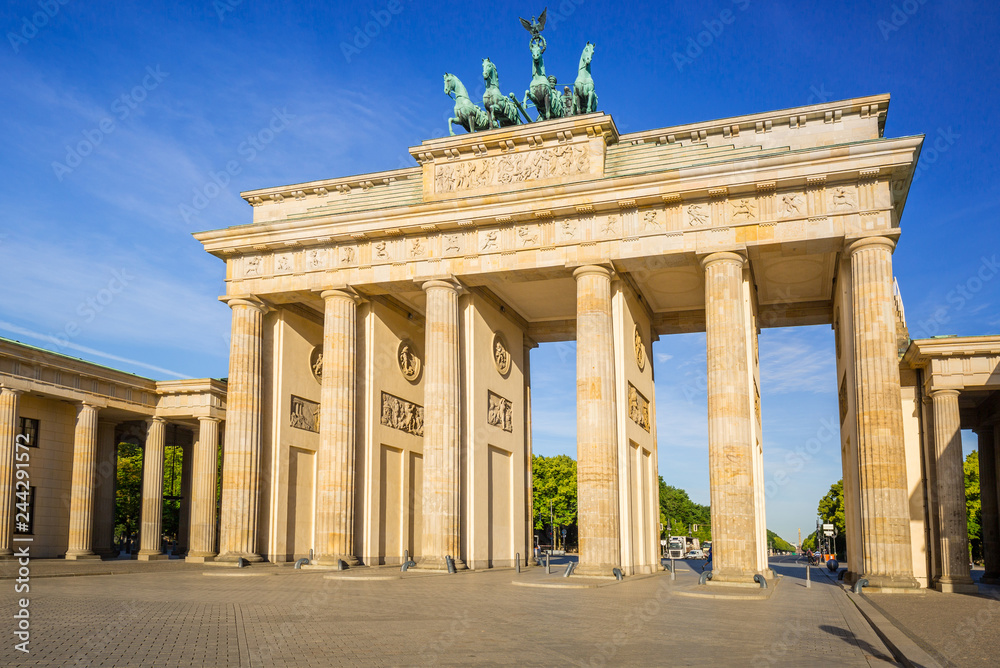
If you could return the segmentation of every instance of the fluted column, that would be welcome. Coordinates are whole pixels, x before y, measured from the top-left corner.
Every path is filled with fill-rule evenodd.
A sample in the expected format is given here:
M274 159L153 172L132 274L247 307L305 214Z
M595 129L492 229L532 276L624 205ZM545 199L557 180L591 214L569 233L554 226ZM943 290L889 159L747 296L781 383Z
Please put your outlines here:
M357 305L353 294L339 290L328 290L321 294L325 304L321 398L320 446L317 456L317 484L315 522L316 539L315 543L317 563L331 565L343 560L351 566L360 563L354 553L355 444L356 340Z
M1000 584L1000 498L998 498L996 444L998 432L995 426L982 425L977 430L981 493L981 509L983 548L985 564L985 571L980 580L986 584Z
M702 259L706 283L706 330L709 450L711 513L713 540L713 581L751 581L757 570L757 554L754 481L754 451L756 444L751 437L753 405L748 387L747 314L743 299L743 279L744 257L735 253L720 251Z
M584 266L573 271L577 289L577 420L579 562L575 574L610 576L614 568L620 567L620 516L618 502L618 467L613 326L610 270L599 266Z
M425 397L422 556L417 565L422 568L440 569L445 567L445 556L453 556L457 568L466 568L461 558L460 471L461 380L460 373L458 286L448 281L428 281L423 286L426 296L425 348L426 356L424 391Z
M116 422L99 419L97 431L97 460L95 474L95 493L93 531L93 550L100 555L117 555L118 551L113 548L113 541L115 505L114 500L116 477L116 451L115 434Z
M93 523L95 488L94 490L97 446L97 421L98 407L85 403L77 407L77 415L74 436L73 462L70 504L68 551L65 555L66 560L83 559L98 559L99 555L93 553Z
M140 561L168 558L161 550L163 502L163 480L165 445L165 421L161 418L155 417L147 421L147 434L144 448L142 482L142 503L140 537L140 550L137 557Z
M529 556L533 553L534 543L533 538L534 532L533 509L533 458L531 408L530 350L538 345L532 341L525 335L523 339L524 405L525 470L525 546L522 554L525 566L530 562Z
M893 293L892 253L895 243L886 237L871 237L854 242L847 248L851 259L853 331L855 355L855 382L860 490L861 540L863 574L872 587L915 588L919 586L913 575L901 397Z
M935 447L937 478L938 504L937 508L940 530L941 574L934 586L941 591L977 591L970 576L967 516L958 396L959 391L951 389L931 391L934 413Z
M199 417L199 427L196 441L193 446L193 455L190 512L190 532L189 549L186 560L199 562L210 561L214 556L217 501L216 497L218 464L217 457L219 438L219 418Z
M263 323L265 308L262 304L244 299L234 299L229 302L232 312L231 347L227 399L227 422L223 455L223 467L220 550L218 561L235 561L242 557L252 562L263 561L257 549L257 533L259 502L259 485L262 439L262 392L261 387Z
M0 559L11 558L13 554L12 542L15 513L15 489L16 437L18 432L19 400L22 391L3 387L0 390Z

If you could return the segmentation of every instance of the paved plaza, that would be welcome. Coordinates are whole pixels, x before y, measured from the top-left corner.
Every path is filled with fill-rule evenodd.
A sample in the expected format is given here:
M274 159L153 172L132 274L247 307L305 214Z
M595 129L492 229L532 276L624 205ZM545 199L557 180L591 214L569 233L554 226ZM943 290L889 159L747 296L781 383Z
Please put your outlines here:
M30 593L31 651L28 655L13 650L11 619L17 600L9 567L3 569L0 600L7 626L0 664L20 666L207 666L474 665L817 665L862 666L896 665L891 651L840 587L822 572L813 570L812 588L806 588L802 563L786 558L771 563L782 576L760 600L741 600L731 595L760 596L760 590L697 586L699 562L679 562L675 581L666 573L628 578L622 583L561 577L563 563L554 563L551 576L536 567L519 574L509 569L448 574L400 572L394 569L356 569L343 573L258 564L243 570L170 561L156 563L35 561ZM922 609L926 601L951 603L941 614L989 616L977 639L990 635L1000 603L990 599L929 592L915 595L869 597L895 616ZM954 665L988 665L986 654L964 653ZM68 576L88 571L115 575ZM564 585L600 584L584 588L558 587ZM514 582L556 587L515 586Z

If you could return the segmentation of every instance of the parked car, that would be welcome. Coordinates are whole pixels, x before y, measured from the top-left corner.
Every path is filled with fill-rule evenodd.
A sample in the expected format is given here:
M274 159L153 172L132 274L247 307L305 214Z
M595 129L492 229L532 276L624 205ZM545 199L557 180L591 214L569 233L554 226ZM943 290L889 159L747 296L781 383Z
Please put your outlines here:
M707 557L706 553L700 549L696 549L689 551L685 557L687 559L706 559Z

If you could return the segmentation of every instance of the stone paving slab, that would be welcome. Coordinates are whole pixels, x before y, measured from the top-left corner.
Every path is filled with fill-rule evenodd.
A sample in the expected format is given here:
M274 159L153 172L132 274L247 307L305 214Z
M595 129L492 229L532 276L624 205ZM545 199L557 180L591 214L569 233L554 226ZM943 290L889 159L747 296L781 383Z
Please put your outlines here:
M895 627L944 666L996 666L1000 661L1000 587L979 584L979 595L944 593L926 589L920 596L896 596L888 594L864 594L865 599Z
M608 665L817 665L862 666L891 665L889 652L853 606L843 605L845 594L833 584L815 583L811 590L791 571L769 601L689 599L676 596L675 587L696 584L697 572L682 569L674 583L665 575L632 579L597 589L531 589L512 586L513 570L374 581L329 580L329 574L256 564L245 570L271 570L277 576L245 578L203 577L204 565L120 576L45 578L31 581L31 654L13 651L11 626L17 598L11 581L0 582L1 666L213 666ZM520 576L539 577L531 569Z

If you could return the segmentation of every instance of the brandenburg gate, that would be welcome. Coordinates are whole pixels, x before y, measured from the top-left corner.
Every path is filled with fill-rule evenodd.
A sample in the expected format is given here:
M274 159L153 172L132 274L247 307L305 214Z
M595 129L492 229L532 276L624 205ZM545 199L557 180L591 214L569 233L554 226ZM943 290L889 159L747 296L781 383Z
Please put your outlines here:
M892 258L922 137L886 138L883 132L890 97L882 95L620 135L611 116L596 112L430 140L409 150L420 166L245 192L254 214L251 223L195 235L207 251L226 261L226 301L232 310L232 341L224 451L220 559L286 560L310 554L320 564L393 564L407 551L420 567L441 569L450 555L460 569L509 566L531 553L531 427L530 392L530 350L540 342L576 341L580 576L649 572L659 567L658 463L657 424L651 346L658 338L681 332L706 332L711 503L715 581L743 582L768 571L757 333L764 328L826 324L834 327L849 538L849 577L866 577L873 588L914 588Z

